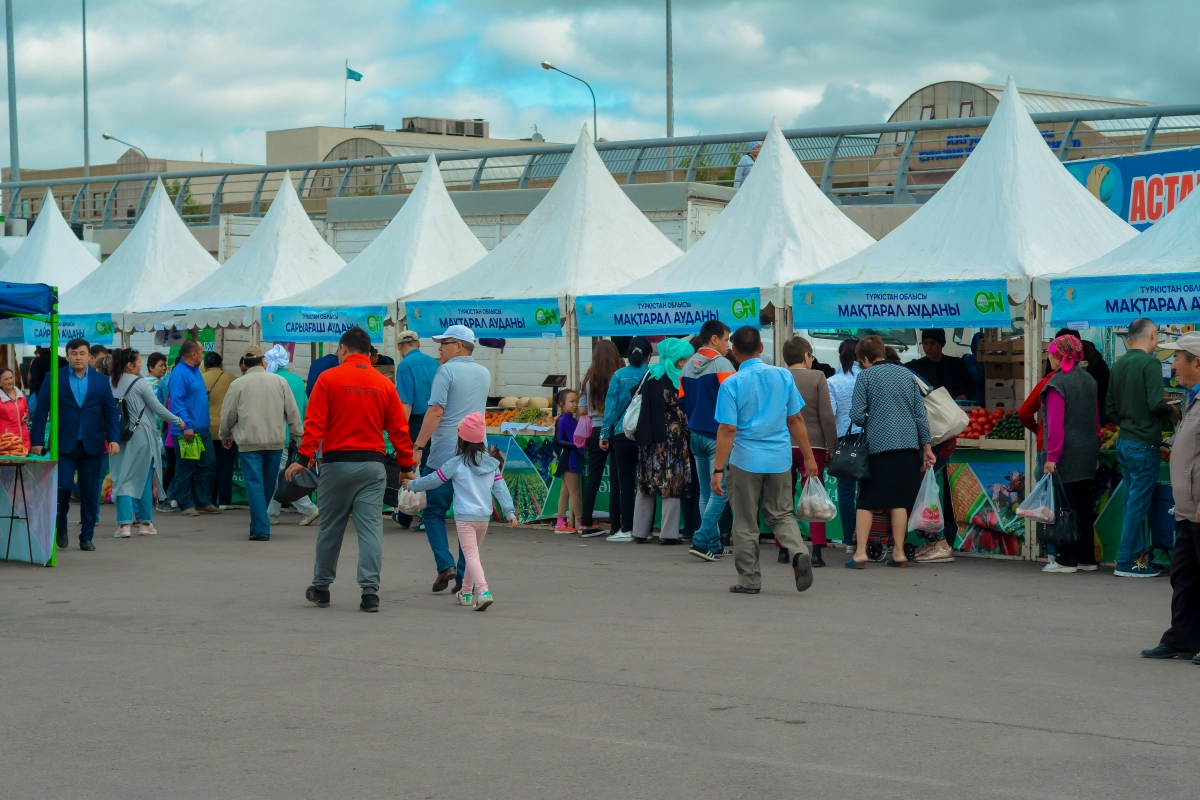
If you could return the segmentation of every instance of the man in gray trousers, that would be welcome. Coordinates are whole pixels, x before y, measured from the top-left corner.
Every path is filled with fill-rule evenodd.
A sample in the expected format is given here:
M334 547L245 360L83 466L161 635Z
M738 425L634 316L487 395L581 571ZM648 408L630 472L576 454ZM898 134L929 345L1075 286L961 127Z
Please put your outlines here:
M358 582L362 591L360 610L377 613L382 549L382 506L386 483L384 431L388 434L403 478L413 478L413 451L405 416L394 385L371 365L369 354L371 345L367 332L356 326L342 335L337 352L339 366L326 370L318 378L309 399L298 460L287 468L288 481L307 467L320 447L322 458L317 491L321 510L313 582L306 592L306 598L321 608L330 606L329 586L335 578L337 562L348 519L353 516L359 540Z

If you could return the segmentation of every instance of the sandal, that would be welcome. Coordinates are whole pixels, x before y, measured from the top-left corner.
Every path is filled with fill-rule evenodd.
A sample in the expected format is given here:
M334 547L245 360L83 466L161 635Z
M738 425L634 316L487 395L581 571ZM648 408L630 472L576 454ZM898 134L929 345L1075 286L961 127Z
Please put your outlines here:
M742 585L734 585L729 588L730 593L741 594L756 594L760 593L760 589L753 589L741 586Z
M898 561L891 557L889 557L886 562L886 566L890 567L894 567L903 568L907 567L909 563L908 559Z
M848 569L865 569L865 560L860 562L856 559L852 557L852 558L845 562L844 566Z

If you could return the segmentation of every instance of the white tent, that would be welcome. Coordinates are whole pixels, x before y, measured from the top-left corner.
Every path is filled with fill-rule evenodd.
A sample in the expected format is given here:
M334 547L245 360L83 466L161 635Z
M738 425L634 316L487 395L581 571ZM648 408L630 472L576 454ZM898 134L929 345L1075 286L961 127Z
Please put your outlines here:
M557 181L530 215L490 253L460 274L424 289L409 299L452 300L483 298L510 299L571 296L612 292L646 275L681 254L681 250L668 240L624 194L600 159L585 124L574 150Z
M60 313L111 313L116 315L156 306L169 300L213 274L220 266L189 230L175 209L160 179L144 212L126 239L106 261L60 299Z
M268 212L254 232L236 253L210 276L179 296L154 308L151 313L137 315L136 324L148 326L159 324L178 327L250 326L253 320L253 308L279 300L317 285L346 265L321 237L309 219L292 185L290 173L286 173Z
M439 281L457 275L486 255L486 250L459 215L445 187L435 156L430 155L416 187L393 219L372 243L341 270L316 286L280 301L280 305L327 307L391 304Z
M1011 300L1022 303L1028 295L1030 278L1065 271L1109 251L1133 237L1138 232L1095 199L1059 162L1032 121L1010 75L999 106L978 145L950 181L909 219L878 242L802 283L841 284L1006 279Z
M70 289L99 266L100 261L91 255L63 218L51 191L47 190L38 218L26 240L0 269L0 280L24 283L42 283L58 287L60 293Z
M719 290L733 287L758 288L769 292L813 274L866 248L875 240L855 224L821 192L795 156L774 119L752 171L730 203L705 234L687 253L647 276L621 289L620 293L657 294ZM778 306L780 297L771 298Z

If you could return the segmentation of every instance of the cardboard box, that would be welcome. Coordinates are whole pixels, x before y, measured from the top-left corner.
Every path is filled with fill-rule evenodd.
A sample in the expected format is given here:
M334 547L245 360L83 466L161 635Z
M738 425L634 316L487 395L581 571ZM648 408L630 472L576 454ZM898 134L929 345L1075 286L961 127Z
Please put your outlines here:
M1007 380L1014 379L1019 375L1024 375L1024 365L1019 363L1005 362L984 362L985 380Z
M1014 396L1020 403L1027 397L1026 384L1025 380L1022 378L1018 378L1013 381Z
M985 379L985 390L998 389L1014 389L1014 379Z
M993 389L985 389L985 401L989 402L994 400L997 401L1006 401L1013 402L1017 399L1014 394L1012 389L1007 388Z
M996 400L988 398L985 402L986 409L990 412L1000 409L1007 411L1015 411L1017 407L1016 403L1013 399L1001 400Z

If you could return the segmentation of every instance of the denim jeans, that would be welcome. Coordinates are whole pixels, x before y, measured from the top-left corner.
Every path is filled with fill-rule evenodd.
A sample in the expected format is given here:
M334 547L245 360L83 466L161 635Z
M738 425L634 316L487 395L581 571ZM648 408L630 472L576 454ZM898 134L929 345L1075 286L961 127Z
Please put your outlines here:
M282 455L282 450L263 450L259 451L240 451L240 456L250 515L250 535L270 536L270 521L268 515L268 501L274 493Z
M842 531L842 540L844 544L850 545L854 538L856 514L856 501L857 481L838 478L837 483L837 493L838 513L841 519Z
M152 523L153 507L154 469L152 464L147 471L147 479L141 496L137 498L124 495L116 495L115 500L117 522L119 526L131 524L135 516L134 511L135 499L137 507L136 517L142 525Z
M436 568L440 572L456 565L448 545L448 536L446 524L446 515L453 503L453 482L448 482L437 488L426 492L427 504L422 516L428 541L434 556ZM461 584L465 569L465 557L460 545L457 566L457 579ZM427 467L422 470L424 475L435 471Z
M1124 487L1124 509L1122 533L1116 562L1118 566L1130 566L1146 548L1145 527L1160 466L1159 447L1119 438L1116 449L1121 467Z
M700 497L701 523L699 528L693 536L692 547L700 552L721 553L722 547L718 524L727 504L727 493L723 496L714 495L711 490L711 480L716 450L716 439L692 432L690 444L697 461L697 470L700 480ZM726 486L723 478L722 487Z
M179 434L175 438L177 452L176 473L172 489L172 497L176 500L181 511L196 507L205 507L213 504L211 493L215 481L216 467L214 445L209 429L194 430L195 437L202 439L204 449L198 460L183 459L179 453L184 441L183 435Z

